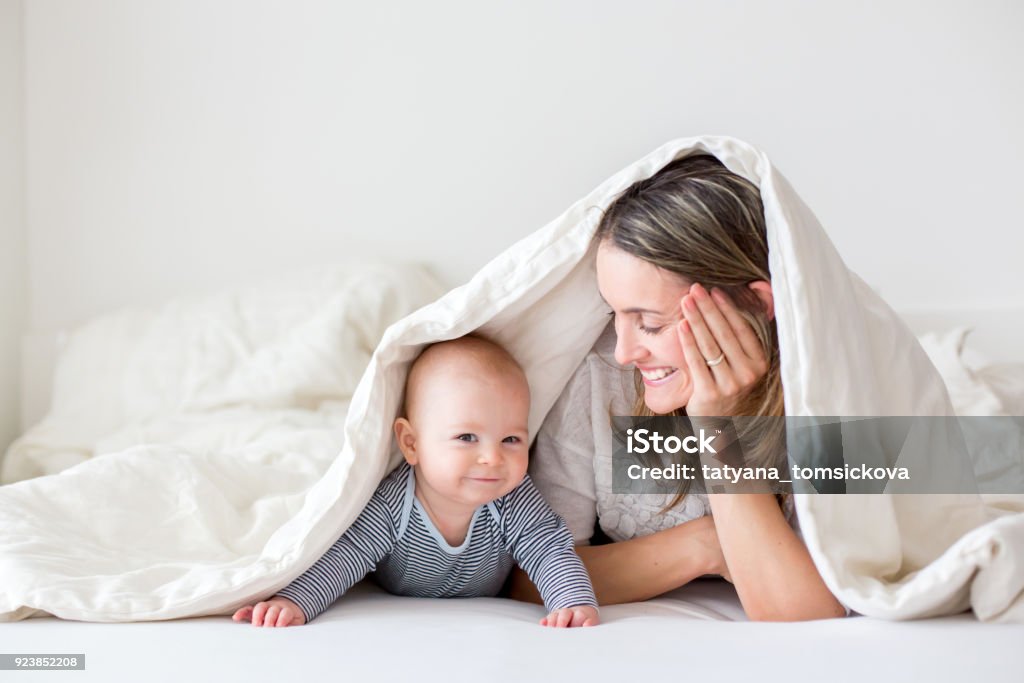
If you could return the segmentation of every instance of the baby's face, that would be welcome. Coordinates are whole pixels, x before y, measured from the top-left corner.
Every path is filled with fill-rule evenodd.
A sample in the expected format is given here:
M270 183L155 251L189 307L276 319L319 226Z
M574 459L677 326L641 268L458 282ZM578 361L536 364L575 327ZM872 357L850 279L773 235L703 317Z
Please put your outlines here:
M524 379L519 375L483 371L475 364L443 368L426 379L415 416L410 416L417 446L418 484L429 487L438 495L453 502L474 506L482 505L510 492L524 479L528 463L528 435L529 391Z

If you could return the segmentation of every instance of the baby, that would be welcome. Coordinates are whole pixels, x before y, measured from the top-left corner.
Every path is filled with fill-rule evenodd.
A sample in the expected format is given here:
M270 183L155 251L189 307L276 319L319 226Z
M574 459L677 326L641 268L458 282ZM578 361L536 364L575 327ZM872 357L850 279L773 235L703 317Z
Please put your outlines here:
M269 600L239 609L232 618L259 626L301 625L313 619L372 570L379 585L394 594L424 597L496 596L515 562L536 584L549 613L540 623L547 626L586 626L599 624L594 592L587 571L573 548L573 539L563 520L551 510L527 476L529 389L523 370L505 349L485 339L470 336L429 346L414 363L407 378L404 412L394 423L394 432L406 462L384 479L357 520L313 566Z

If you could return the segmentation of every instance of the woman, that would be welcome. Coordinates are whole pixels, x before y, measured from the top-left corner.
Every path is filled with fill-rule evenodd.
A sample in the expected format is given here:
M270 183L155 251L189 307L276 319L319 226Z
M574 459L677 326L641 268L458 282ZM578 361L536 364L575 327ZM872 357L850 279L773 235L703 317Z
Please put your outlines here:
M650 178L632 185L609 206L596 231L598 286L615 319L566 387L538 435L530 473L554 509L567 519L602 604L643 600L676 588L704 574L719 574L733 582L747 615L754 620L801 620L842 616L847 612L826 587L808 552L774 495L766 493L706 495L683 490L668 498L614 494L611 490L611 415L673 414L691 417L739 415L782 416L784 412L763 206L756 186L729 171L712 156L698 155L675 161ZM536 601L536 592L522 573L513 576L511 596ZM615 543L588 545L594 531L606 534ZM635 390L623 372L636 374Z

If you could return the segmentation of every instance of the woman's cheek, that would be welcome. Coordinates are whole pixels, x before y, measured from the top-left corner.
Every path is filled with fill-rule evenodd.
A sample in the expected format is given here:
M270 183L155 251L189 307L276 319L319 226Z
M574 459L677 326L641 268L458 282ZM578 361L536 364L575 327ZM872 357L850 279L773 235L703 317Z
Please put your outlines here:
M657 413L664 414L682 408L687 405L692 394L692 383L689 375L685 368L679 368L679 378L670 385L656 389L645 388L645 402L648 408Z

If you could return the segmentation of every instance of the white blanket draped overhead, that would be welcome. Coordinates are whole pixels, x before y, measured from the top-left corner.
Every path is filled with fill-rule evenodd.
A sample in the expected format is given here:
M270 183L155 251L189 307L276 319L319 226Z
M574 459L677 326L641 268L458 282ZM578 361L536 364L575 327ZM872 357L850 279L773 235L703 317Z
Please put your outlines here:
M602 210L624 189L680 156L706 151L759 186L764 199L787 414L836 416L953 415L942 381L908 329L882 300L845 266L816 219L765 156L745 143L729 138L703 137L672 141L612 177L556 219L494 259L468 283L389 327L367 367L349 404L341 452L308 490L273 509L276 528L246 534L250 519L236 503L203 507L209 499L231 500L230 492L245 487L256 497L274 482L247 476L230 458L183 457L171 446L162 456L142 458L130 450L94 459L60 475L30 480L0 490L0 618L21 618L40 610L66 618L103 621L160 619L231 612L235 607L273 592L310 566L354 519L382 476L398 461L391 449L391 422L398 408L407 365L425 343L456 337L480 328L507 346L525 366L532 388L531 436L607 321L596 287L591 238ZM797 508L805 540L826 582L842 601L863 614L899 619L973 609L982 619L1024 621L1024 502L1016 496L989 503L978 496L848 496L797 496ZM119 513L138 514L154 527L108 522ZM146 535L153 527L162 543L149 543ZM181 517L181 501L190 501L187 520ZM109 534L92 533L98 518ZM91 546L81 550L83 535Z

